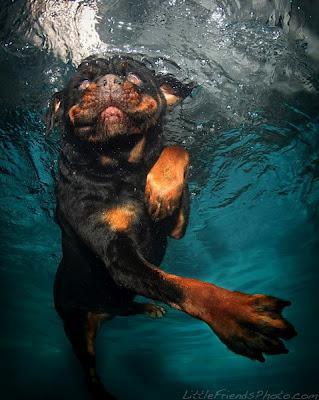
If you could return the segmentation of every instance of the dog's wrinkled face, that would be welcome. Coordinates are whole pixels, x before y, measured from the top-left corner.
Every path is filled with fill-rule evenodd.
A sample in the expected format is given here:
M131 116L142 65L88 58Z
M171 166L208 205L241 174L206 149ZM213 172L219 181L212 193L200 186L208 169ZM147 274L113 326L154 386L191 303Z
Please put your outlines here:
M63 108L64 119L67 123L69 130L81 139L91 142L102 142L119 135L144 134L151 127L156 125L168 106L172 106L182 98L189 94L191 90L174 79L173 85L166 82L163 78L156 77L154 73L147 68L143 64L128 57L116 56L109 59L96 58L84 61L76 71L65 90L55 98L55 105L50 107L55 114L59 108Z
M125 58L115 57L110 60L98 59L82 63L68 85L68 97L67 112L75 134L90 141L102 141L110 137L125 134L138 134L147 130L150 126L155 125L165 106L165 101L154 77L151 72L138 62Z

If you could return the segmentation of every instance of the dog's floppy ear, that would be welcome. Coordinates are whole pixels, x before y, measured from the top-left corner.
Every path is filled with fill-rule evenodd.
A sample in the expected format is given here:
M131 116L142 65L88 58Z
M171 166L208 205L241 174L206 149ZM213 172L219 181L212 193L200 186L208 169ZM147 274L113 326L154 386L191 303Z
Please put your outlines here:
M61 92L56 92L52 97L50 101L48 110L46 113L45 118L46 130L46 134L49 134L56 125L61 122L63 114L63 103L64 91L59 91Z
M160 74L156 76L158 82L162 93L165 97L168 108L171 109L177 104L185 98L191 95L193 89L198 86L194 82L188 83L183 83L171 75Z

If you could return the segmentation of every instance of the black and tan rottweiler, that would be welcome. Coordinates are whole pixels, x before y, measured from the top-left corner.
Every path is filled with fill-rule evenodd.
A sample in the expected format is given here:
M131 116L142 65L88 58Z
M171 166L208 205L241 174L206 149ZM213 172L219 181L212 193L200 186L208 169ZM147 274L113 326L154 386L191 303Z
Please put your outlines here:
M160 266L165 250L168 236L178 239L183 236L188 222L189 202L187 175L189 156L184 148L177 146L165 146L162 125L162 119L168 109L191 93L192 85L185 85L171 76L157 75L141 63L125 56L115 56L108 59L91 57L81 64L64 90L54 95L47 117L48 129L52 128L56 122L60 121L63 134L57 189L57 218L62 231L63 257L57 272L54 289L55 306L64 323L64 329L84 369L91 393L97 398L113 398L103 388L96 371L94 340L101 321L120 315L146 314L152 317L161 317L165 311L160 305L134 302L135 295L141 295L167 304L205 322L233 352L264 362L263 354L288 353L282 340L295 336L295 329L280 314L289 302L261 294L252 295L231 291L196 279L180 277L163 271Z

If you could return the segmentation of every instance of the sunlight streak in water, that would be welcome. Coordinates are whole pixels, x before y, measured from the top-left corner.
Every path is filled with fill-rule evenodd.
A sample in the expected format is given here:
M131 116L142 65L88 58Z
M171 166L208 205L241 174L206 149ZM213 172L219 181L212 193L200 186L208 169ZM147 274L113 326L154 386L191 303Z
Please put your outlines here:
M37 19L37 23L34 27L34 35L31 36L33 43L39 46L44 45L39 41L45 39L44 47L51 51L55 56L59 57L64 61L71 59L75 65L79 64L83 58L102 50L106 50L107 46L102 42L96 30L96 26L98 21L97 14L98 9L95 1L85 2L79 0L58 2L54 0L47 0L38 8L35 3L31 6L32 18Z

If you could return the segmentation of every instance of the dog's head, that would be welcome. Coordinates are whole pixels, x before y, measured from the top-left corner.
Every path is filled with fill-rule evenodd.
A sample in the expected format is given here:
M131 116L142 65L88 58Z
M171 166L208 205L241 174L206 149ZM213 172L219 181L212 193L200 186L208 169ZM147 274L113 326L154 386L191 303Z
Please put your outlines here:
M64 90L55 94L52 100L47 117L47 124L48 130L52 129L55 123L62 119L65 124L66 133L72 134L83 140L95 143L100 143L120 135L144 134L153 126L157 124L167 109L171 107L190 94L195 85L185 85L169 75L157 75L140 62L126 56L115 56L109 59L99 58L91 58L86 60L80 65Z

